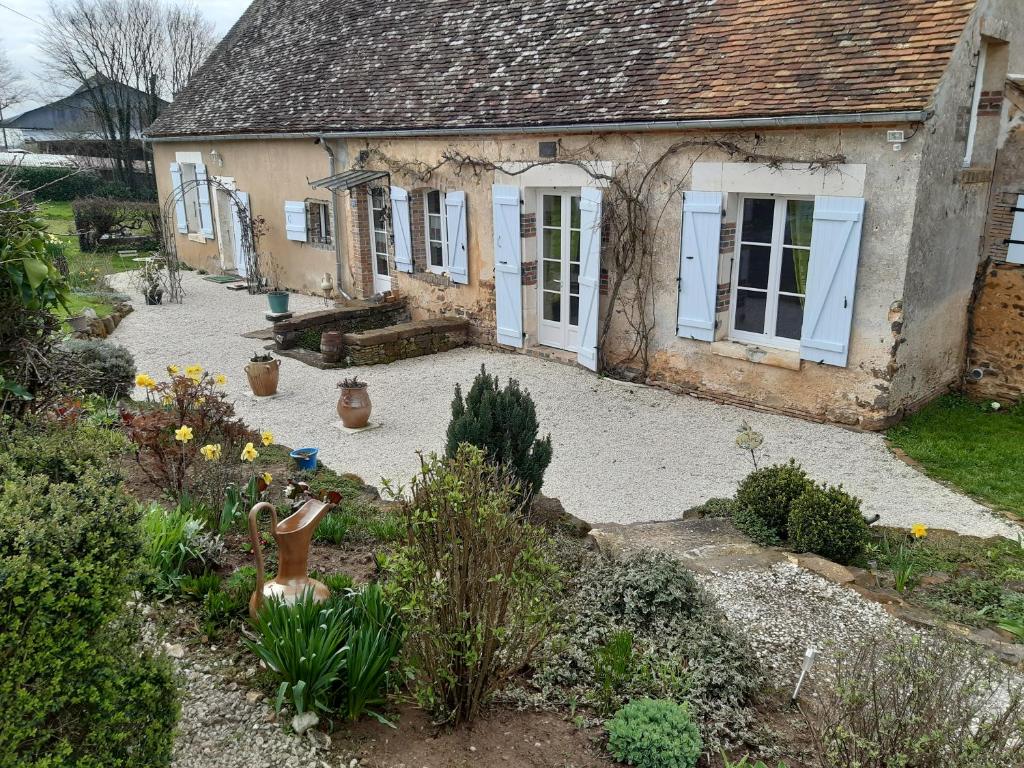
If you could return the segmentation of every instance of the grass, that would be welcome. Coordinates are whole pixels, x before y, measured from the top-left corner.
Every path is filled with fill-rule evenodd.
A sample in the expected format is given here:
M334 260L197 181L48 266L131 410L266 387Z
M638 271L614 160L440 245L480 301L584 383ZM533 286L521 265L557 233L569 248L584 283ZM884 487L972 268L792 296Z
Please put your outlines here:
M907 576L905 588L901 590L903 599L928 609L948 619L976 626L1000 626L1015 634L1011 626L1024 626L1024 542L1005 539L982 539L935 533L916 541L904 531L875 529L865 559L876 562L879 572L894 582L901 567Z
M138 265L129 258L123 258L114 251L98 251L94 253L83 253L80 249L77 237L74 233L74 216L70 202L45 201L38 204L40 215L47 225L47 231L60 237L64 243L65 255L72 273L87 273L96 269L102 275L137 269Z
M982 405L956 395L946 395L887 432L889 440L919 464L929 476L949 483L990 506L1024 517L1024 428L1024 404L993 411L988 403Z
M98 317L104 317L110 315L113 311L113 305L92 295L84 295L74 293L70 295L67 308L59 308L56 313L58 317L65 318L78 315L86 308L92 308Z

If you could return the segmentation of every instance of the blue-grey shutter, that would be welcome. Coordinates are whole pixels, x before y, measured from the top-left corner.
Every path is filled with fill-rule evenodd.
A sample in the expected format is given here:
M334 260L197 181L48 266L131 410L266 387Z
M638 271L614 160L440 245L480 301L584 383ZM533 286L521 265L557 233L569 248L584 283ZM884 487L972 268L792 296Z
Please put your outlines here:
M182 186L182 173L180 164L176 162L170 163L170 173L172 181L172 194L174 195L176 220L177 228L180 233L188 233L188 228L186 211Z
M466 206L466 197L463 191L446 192L445 199L445 206L450 279L455 283L468 284L468 256Z
M852 321L864 207L864 198L817 196L815 203L800 351L801 359L843 367L847 365L849 343Z
M1024 194L1017 196L1015 209L1013 213L1012 225L1010 234L1006 259L1008 263L1019 264L1024 264Z
M714 340L720 237L721 232L722 192L686 191L684 198L680 259L677 328L677 336L710 342Z
M404 188L392 186L390 192L396 268L400 271L407 272L413 272L413 262L411 241L409 194Z
M496 329L497 343L519 348L523 347L523 327L521 266L520 199L519 187L494 184L492 191L495 273Z
M251 227L249 208L249 197L248 193L236 190L233 194L234 200L231 205L231 216L233 228L234 252L235 269L240 277L248 277L248 255L244 246L242 224L244 220Z
M301 201L285 201L284 205L285 211L286 236L287 240L307 242L307 224L305 203Z
M202 233L205 238L210 239L214 238L214 232L210 193L207 174L205 165L201 163L195 164L196 181L199 204L200 228Z
M602 214L602 191L596 188L585 187L581 189L580 212L581 243L580 248L579 297L578 363L593 371L597 371L597 339L599 308L600 259Z

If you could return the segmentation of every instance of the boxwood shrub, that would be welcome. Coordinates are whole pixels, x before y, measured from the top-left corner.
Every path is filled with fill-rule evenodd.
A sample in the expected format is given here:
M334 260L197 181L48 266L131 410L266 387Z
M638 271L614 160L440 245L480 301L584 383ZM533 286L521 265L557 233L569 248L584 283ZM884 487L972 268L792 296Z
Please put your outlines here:
M868 538L868 527L861 513L860 500L847 493L840 486L814 486L803 493L793 504L789 519L789 543L794 550L814 553L842 564L850 563L860 555Z
M799 465L791 459L788 463L769 466L750 473L739 485L735 499L734 521L739 528L760 543L768 545L779 544L787 539L790 511L794 503L804 492L813 487L813 483Z
M101 429L28 426L0 428L0 570L0 766L31 768L81 767L138 768L169 765L178 710L175 682L167 663L138 650L138 628L126 610L126 602L139 576L141 543L137 507L124 493L111 462L120 444L115 438L101 439Z

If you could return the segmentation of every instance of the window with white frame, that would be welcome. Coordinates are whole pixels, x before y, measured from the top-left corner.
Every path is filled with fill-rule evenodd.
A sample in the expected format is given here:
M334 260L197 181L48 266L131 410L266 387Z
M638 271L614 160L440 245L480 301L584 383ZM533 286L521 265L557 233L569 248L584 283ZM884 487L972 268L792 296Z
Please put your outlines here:
M196 170L196 165L192 163L180 163L181 178L185 208L187 227L190 234L202 234L202 216L200 208L200 201Z
M371 235L371 243L374 275L380 278L387 279L389 275L388 248L389 234L388 228L387 189L378 187L370 189L371 219L372 230Z
M426 261L428 269L435 272L441 272L448 268L449 264L447 236L447 230L445 219L444 194L437 190L429 190L424 193L424 207L426 234Z
M749 196L740 199L737 238L737 260L733 275L730 326L730 335L733 339L789 349L799 349L802 328L814 211L814 200L790 198Z
M330 208L328 202L313 200L306 200L307 226L309 233L309 239L311 243L330 245L332 242L330 214Z

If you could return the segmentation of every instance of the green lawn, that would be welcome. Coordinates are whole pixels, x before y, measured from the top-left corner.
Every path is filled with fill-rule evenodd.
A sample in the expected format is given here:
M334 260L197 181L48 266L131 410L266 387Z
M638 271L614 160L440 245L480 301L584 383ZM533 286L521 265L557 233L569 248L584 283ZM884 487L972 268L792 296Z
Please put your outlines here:
M949 482L970 495L991 506L1024 517L1024 405L996 410L955 395L946 395L887 432L890 442L920 464L926 473L937 479Z
M95 253L82 253L79 247L78 239L74 232L74 216L70 202L59 202L45 201L38 204L40 215L47 224L47 231L58 236L63 240L65 252L71 273L83 273L97 270L102 274L108 274L136 269L139 265L128 259L122 258L115 252L101 250Z

